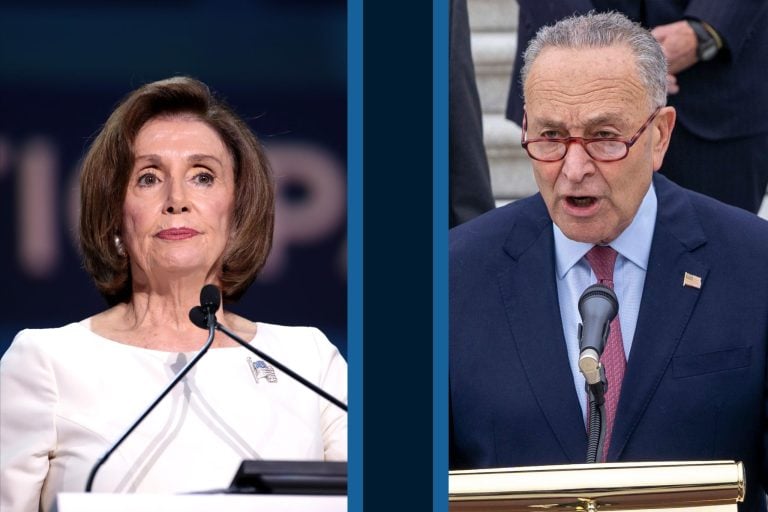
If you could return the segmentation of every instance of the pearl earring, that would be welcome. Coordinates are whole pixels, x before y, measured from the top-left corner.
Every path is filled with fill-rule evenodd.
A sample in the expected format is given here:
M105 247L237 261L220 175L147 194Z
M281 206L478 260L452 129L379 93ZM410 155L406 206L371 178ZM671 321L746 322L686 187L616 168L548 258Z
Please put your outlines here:
M117 252L119 256L123 257L127 256L121 239L119 235L115 235L113 240Z

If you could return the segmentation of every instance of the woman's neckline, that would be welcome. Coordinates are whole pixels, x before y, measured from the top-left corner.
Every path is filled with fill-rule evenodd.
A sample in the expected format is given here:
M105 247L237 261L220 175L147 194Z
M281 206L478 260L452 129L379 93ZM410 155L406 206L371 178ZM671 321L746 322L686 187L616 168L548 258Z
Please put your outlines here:
M106 337L92 330L91 323L91 316L73 324L85 330L93 337L111 344L117 346L144 352L167 355L168 354L193 354L199 351L203 347L205 340L204 332L201 329L201 341L199 349L182 351L176 350L165 350L154 348L144 347L123 342ZM238 344L226 346L211 347L208 352L221 352L230 349L244 348ZM256 332L247 342L252 345L259 336L264 324L260 322L253 322L257 325Z

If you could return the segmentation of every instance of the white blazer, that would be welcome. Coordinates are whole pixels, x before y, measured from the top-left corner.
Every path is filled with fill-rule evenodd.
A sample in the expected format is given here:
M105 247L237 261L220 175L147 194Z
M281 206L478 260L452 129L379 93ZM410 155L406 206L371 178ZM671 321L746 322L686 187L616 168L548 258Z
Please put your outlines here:
M0 511L23 512L50 511L59 491L83 492L92 465L138 417L194 354L166 352L135 347L105 339L92 332L88 320L54 329L24 330L19 333L0 362ZM347 460L347 414L241 347L211 349L101 468L92 487L95 492L186 492L228 487L242 459ZM346 363L334 345L317 329L259 323L252 344L341 400L347 401ZM206 337L201 330L201 345Z

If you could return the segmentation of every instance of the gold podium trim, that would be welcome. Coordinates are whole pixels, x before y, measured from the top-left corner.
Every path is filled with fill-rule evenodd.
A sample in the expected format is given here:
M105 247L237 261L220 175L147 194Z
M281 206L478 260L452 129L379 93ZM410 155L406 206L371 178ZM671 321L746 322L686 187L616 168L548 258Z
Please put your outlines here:
M679 512L686 510L713 512L735 511L737 502L744 501L745 477L742 463L732 461L612 463L449 471L449 511L454 512L474 512L484 511L525 512L555 510L574 511L672 510Z

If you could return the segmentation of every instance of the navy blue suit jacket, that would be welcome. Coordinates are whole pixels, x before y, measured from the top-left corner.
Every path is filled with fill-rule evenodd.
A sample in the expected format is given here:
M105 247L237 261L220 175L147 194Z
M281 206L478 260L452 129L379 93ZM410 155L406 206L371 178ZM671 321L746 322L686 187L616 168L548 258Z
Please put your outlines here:
M763 77L768 64L768 0L645 0L627 1L626 14L650 28L678 21L685 18L693 18L709 22L721 35L729 47L711 61L698 63L677 75L680 90L678 94L669 96L669 104L675 107L678 113L678 121L694 134L709 140L734 138L768 132L768 88ZM519 14L517 55L510 86L506 118L522 124L522 89L519 82L522 63L522 53L539 28L574 14L583 14L594 8L591 0L518 0Z
M658 212L637 326L623 384L607 461L699 460L734 459L746 463L748 496L742 510L764 510L768 473L768 364L768 221L682 188L657 173L654 177ZM586 460L587 434L566 352L557 295L552 224L540 194L490 212L450 231L450 461L451 469L582 463ZM702 277L701 289L682 286L685 272Z

